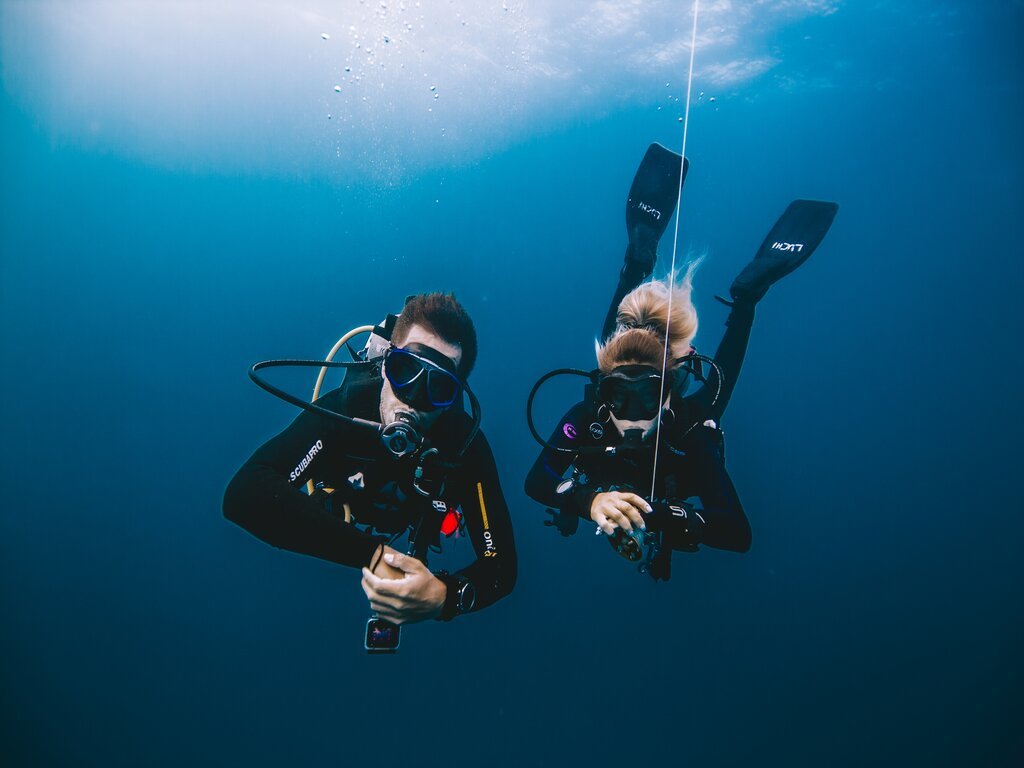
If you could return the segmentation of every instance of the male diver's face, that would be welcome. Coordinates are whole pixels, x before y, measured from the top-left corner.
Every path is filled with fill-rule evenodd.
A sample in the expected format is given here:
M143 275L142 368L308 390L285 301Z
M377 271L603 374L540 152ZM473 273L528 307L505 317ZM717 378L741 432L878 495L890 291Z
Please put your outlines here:
M426 411L418 410L400 400L395 394L391 384L385 375L383 382L380 401L380 415L382 424L390 424L397 420L397 414L401 412L412 417L418 429L422 432L428 431L446 409L442 408ZM450 343L433 332L420 325L413 325L404 339L395 345L401 347L414 343L425 345L447 357L455 364L456 370L461 365L462 351L461 346Z

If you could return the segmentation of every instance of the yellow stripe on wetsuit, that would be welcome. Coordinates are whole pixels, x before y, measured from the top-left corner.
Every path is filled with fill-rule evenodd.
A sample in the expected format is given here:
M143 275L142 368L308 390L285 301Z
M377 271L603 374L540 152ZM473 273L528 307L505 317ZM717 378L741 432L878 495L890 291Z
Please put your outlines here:
M485 530L489 530L489 525L483 491L482 483L478 481L477 486L479 502L482 515L483 525Z

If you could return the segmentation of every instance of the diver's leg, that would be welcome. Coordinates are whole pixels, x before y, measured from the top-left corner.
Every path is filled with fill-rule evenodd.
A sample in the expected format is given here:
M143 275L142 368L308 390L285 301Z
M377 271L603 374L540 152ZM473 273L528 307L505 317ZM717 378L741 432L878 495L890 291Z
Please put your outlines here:
M732 305L730 313L726 321L726 330L715 354L714 359L722 374L721 390L716 401L708 404L708 418L720 421L734 390L745 356L754 319L755 303L736 300Z
M624 263L619 275L619 279L605 318L601 333L601 341L605 342L614 332L619 305L625 296L644 281L652 273L656 258L656 251L652 250L649 254L637 255L631 243L627 248Z
M605 341L614 331L619 302L650 275L656 263L658 242L664 233L677 205L680 190L688 165L679 155L656 143L650 145L636 173L629 192L626 207L626 225L628 240L624 262L615 291L602 328L601 340Z
M709 419L719 422L727 406L736 385L746 352L753 324L755 304L749 301L726 302L731 308L726 324L726 329L713 358L721 373L720 381L714 370L706 372L707 381L683 400L685 417L688 423L702 423Z

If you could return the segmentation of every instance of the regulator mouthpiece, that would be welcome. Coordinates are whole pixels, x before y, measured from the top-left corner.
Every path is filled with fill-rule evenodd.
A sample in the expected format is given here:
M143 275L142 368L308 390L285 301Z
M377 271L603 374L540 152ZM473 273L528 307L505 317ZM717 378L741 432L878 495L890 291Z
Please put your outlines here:
M395 421L383 427L380 438L385 449L396 459L413 454L421 447L423 440L416 428L415 417L407 412L398 412L395 417Z

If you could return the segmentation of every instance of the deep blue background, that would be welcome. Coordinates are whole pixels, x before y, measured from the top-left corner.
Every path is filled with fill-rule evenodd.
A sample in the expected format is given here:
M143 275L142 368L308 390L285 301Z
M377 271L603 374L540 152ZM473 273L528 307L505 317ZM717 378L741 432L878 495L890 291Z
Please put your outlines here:
M710 296L723 292L790 198L839 200L840 215L820 252L761 304L742 381L727 418L730 468L754 527L754 548L745 557L711 550L677 559L672 583L654 586L587 534L565 541L540 525L542 510L523 496L521 482L535 453L522 416L531 381L555 365L592 365L592 341L621 260L623 195L648 141L678 146L678 124L646 105L526 137L476 164L426 173L399 190L173 173L47 141L45 130L4 94L0 217L0 608L0 743L10 765L139 765L415 762L424 765L609 764L625 760L713 765L1018 765L1024 760L1019 479L1022 171L1021 58L1011 45L1024 20L1021 3L940 5L959 14L921 18L861 4L787 31L785 69L828 72L832 88L757 86L694 111L688 153L692 163L683 202L683 250L710 254L697 278L701 350L714 350L725 312ZM341 332L399 307L406 293L453 289L475 317L483 348L474 380L517 527L522 576L512 597L474 618L410 629L397 658L366 658L359 645L365 601L353 571L269 548L220 518L220 494L238 465L294 413L247 382L245 368L258 358L322 356Z

